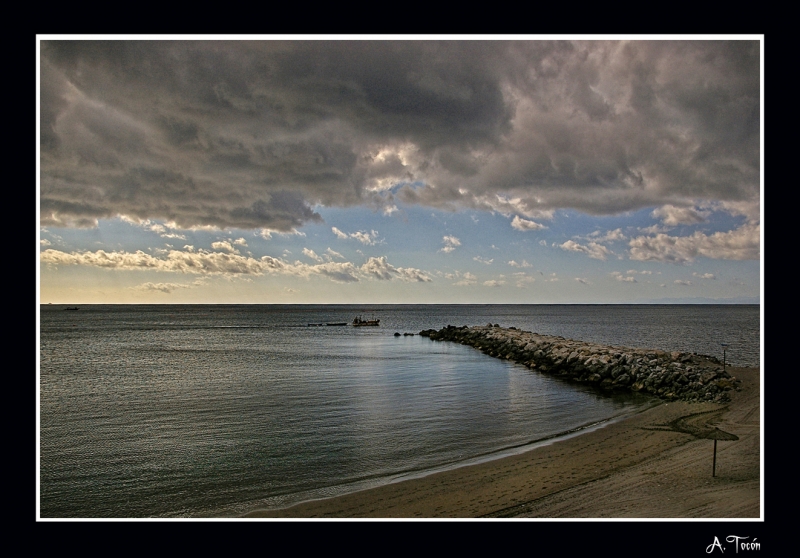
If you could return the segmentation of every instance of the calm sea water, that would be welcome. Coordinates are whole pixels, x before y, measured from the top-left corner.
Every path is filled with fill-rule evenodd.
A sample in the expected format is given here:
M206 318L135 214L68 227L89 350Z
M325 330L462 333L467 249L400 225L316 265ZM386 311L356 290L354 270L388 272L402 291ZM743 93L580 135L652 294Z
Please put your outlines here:
M394 337L392 333L491 322L542 333L614 345L687 351L722 356L722 343L727 343L726 358L733 365L758 365L760 352L759 306L385 305L376 306L174 305L86 305L74 312L56 304L40 307L40 517L196 517L235 516L257 508L286 506L303 500L326 497L514 452L546 439L640 410L652 400L632 395L608 397L487 356L471 348L412 336ZM381 319L381 327L308 326L319 323L350 322L357 314Z

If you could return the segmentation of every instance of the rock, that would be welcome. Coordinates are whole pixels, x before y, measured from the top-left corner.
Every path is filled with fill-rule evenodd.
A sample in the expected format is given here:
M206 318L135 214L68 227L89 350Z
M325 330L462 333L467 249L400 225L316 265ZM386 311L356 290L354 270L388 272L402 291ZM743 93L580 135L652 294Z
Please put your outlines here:
M622 386L625 386L629 384L631 379L629 375L624 373L619 375L615 378L615 383Z
M551 373L570 381L589 383L600 389L622 389L653 394L667 400L702 401L727 401L728 391L739 388L739 381L722 371L722 363L714 357L656 350L605 346L520 330L514 327L500 328L499 324L489 323L485 326L448 326L440 330L423 330L418 334L434 340L451 341L471 346L494 357L511 360L543 373Z

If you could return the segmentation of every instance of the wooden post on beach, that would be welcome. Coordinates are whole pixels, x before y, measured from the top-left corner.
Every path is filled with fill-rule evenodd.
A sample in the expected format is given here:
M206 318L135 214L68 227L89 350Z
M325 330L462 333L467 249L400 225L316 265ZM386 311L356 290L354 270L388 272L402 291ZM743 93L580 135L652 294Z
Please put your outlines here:
M700 435L698 437L714 440L713 461L712 468L712 477L715 477L716 460L717 440L722 440L735 441L739 439L736 435L723 431L715 427L715 428Z

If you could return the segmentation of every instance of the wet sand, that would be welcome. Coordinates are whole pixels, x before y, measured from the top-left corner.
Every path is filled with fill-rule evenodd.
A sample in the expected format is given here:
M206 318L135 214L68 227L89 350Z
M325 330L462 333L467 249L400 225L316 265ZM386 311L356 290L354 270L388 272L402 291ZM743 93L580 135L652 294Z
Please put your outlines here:
M250 518L730 518L763 518L761 498L760 450L760 370L756 368L728 368L731 374L742 381L741 390L732 392L730 404L670 402L585 434L553 443L521 454L328 499L308 502L279 510L258 510L243 516ZM715 427L740 438L735 441L717 441L716 475L712 478L713 440L701 437Z

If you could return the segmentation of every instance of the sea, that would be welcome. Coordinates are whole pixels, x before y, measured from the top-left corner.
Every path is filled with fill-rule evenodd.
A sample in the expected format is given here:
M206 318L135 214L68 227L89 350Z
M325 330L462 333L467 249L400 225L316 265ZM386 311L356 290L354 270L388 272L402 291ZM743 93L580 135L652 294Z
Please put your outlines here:
M38 514L42 518L234 518L256 509L282 508L307 500L321 499L517 453L602 426L656 404L654 399L638 394L605 395L484 354L473 348L414 335L425 329L493 323L548 335L618 346L690 352L724 358L731 367L761 365L761 322L759 305L86 305L72 306L49 304L39 306ZM354 317L381 320L378 327L352 327Z

